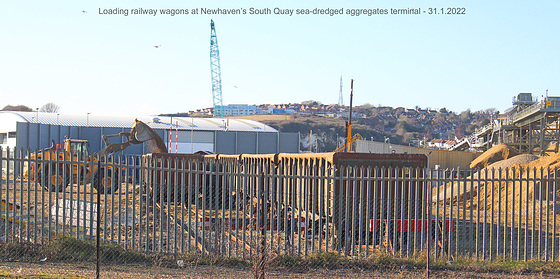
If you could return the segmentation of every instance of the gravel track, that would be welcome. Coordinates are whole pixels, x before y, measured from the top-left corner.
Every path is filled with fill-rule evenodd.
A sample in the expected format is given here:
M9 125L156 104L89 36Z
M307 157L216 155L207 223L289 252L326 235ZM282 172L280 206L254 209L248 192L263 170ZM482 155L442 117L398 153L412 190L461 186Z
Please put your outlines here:
M100 274L100 278L202 278L230 278L234 279L245 278L254 278L250 268L239 268L207 265L201 266L187 266L181 269L177 268L148 267L132 265L123 265L121 266L102 266ZM267 278L426 278L425 269L410 269L405 267L401 269L379 269L375 270L345 269L328 270L324 268L301 271L279 270L269 270L265 273ZM25 276L36 275L31 278L47 278L35 276L39 274L64 275L68 278L74 277L79 278L95 278L95 265L89 263L83 264L60 264L48 263L40 264L16 263L0 263L0 270L16 275ZM471 271L432 270L429 278L558 278L559 274L530 273L526 274L520 273L513 274L509 273L492 273Z

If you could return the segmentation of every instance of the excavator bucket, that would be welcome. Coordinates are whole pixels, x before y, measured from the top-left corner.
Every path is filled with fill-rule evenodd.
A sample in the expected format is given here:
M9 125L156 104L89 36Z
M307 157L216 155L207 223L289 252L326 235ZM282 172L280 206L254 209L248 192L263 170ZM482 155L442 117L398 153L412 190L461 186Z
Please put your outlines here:
M106 143L106 147L98 152L101 157L121 151L125 149L129 146L133 144L140 144L147 141L151 141L149 144L151 149L158 153L167 153L167 149L165 144L163 140L153 129L143 122L136 119L134 124L130 132L122 132L118 134L112 135L103 135L103 139ZM107 139L110 137L117 137L126 136L128 139L128 141L123 143L112 143Z
M150 127L146 124L136 119L130 133L130 142L133 144L139 144L150 140L154 140L156 151L160 153L167 153L167 148L161 137Z

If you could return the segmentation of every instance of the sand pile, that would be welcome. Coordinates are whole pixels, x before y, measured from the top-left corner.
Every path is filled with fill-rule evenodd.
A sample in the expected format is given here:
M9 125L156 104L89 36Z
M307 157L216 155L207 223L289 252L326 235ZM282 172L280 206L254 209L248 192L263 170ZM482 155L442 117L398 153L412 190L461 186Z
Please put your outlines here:
M469 167L472 169L482 169L495 162L507 159L518 155L518 152L504 144L501 144L494 146L482 154L472 161Z
M530 163L540 158L541 157L531 154L522 154L515 156L505 160L498 161L489 165L484 169L503 169L515 167L521 165L525 165Z
M560 168L560 153L553 153L546 156L544 156L539 159L532 162L528 164L527 165L528 168L555 168Z
M545 151L546 152L548 153L553 152L555 153L559 151L558 147L557 149L558 142L554 141L551 141L547 147Z
M516 169L518 174L520 168L538 159L538 156L530 154L521 154L505 160L497 161L468 177L464 180L453 182L453 189L451 182L444 185L440 186L440 194L437 196L437 188L434 192L433 201L442 201L445 199L448 203L452 198L455 203L458 200L467 200L475 196L479 186L484 187L486 180L491 180L494 171L494 178L498 178L500 174L499 169L504 177L506 169ZM471 184L473 185L471 194ZM464 186L466 180L467 186Z
M526 214L531 225L534 217L535 222L545 221L545 216L552 214L560 218L560 185L554 185L553 181L548 181L548 177L553 177L555 168L560 169L560 153L550 153L541 157L529 154L525 154L514 156L508 159L494 162L464 180L444 185L439 188L441 194L437 195L435 189L432 201L463 206L477 210L488 209L488 215L493 208L494 213L505 217L506 210L510 220L512 212L517 216L522 215L522 222L524 226ZM482 154L481 157L491 158L494 154ZM556 204L552 201L556 195ZM503 180L498 182L499 177Z

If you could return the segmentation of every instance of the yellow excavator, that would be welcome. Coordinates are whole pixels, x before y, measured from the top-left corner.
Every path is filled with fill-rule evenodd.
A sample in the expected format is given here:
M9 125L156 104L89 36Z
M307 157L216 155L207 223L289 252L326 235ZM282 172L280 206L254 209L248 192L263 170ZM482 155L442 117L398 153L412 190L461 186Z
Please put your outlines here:
M167 153L167 149L163 140L151 127L136 118L130 132L123 132L112 135L103 135L102 138L107 146L95 154L90 155L89 148L89 144L87 140L74 139L64 139L63 145L57 144L52 140L52 146L30 155L28 161L31 166L25 168L28 172L23 175L33 182L36 180L40 184L47 190L60 192L64 191L71 181L82 181L84 184L92 182L91 177L93 173L93 187L102 192L109 193L117 190L120 185L119 178L121 172L119 169L108 164L106 168L102 167L98 170L98 161L104 162L111 154L126 149L129 145L138 144L154 139L156 151L162 153ZM108 139L112 137L126 137L128 141L121 143L111 143Z

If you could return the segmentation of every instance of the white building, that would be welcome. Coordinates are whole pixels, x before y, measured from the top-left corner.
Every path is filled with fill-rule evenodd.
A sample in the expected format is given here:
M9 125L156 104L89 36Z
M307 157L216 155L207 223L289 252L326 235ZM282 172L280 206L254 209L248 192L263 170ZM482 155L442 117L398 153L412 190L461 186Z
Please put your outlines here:
M226 106L223 106L223 115L228 116L239 116L252 115L257 113L257 106L253 105L241 104L230 104ZM217 111L218 116L220 113L220 108L218 106Z

